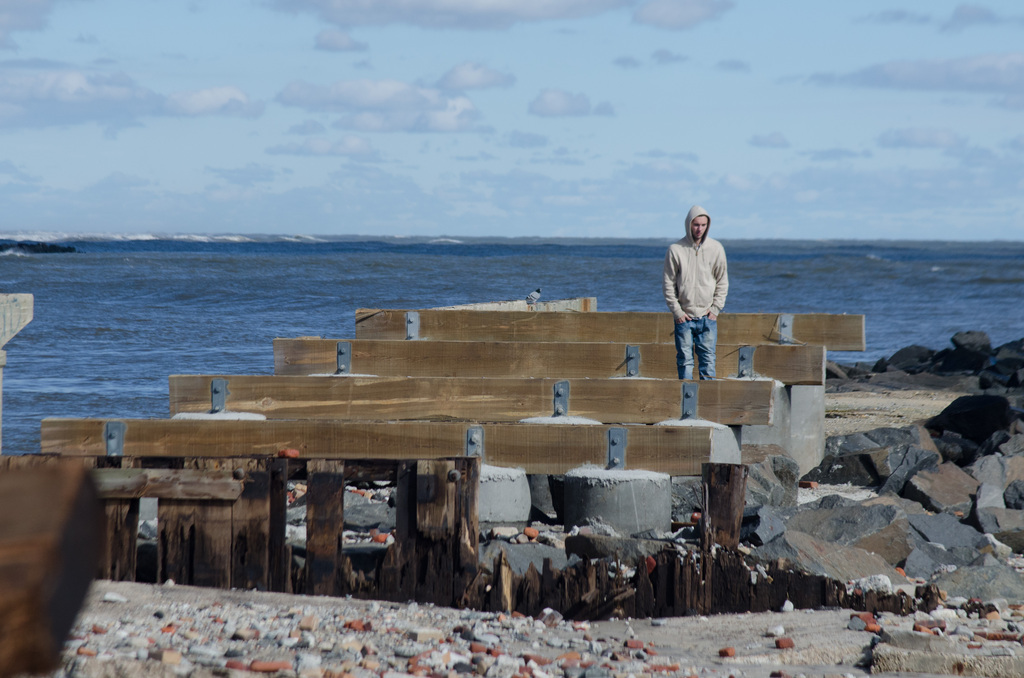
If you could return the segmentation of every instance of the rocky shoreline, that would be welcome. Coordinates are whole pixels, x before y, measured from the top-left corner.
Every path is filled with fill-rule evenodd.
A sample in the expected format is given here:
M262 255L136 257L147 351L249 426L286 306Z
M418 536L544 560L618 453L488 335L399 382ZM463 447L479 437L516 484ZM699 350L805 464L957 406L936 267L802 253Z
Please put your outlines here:
M645 675L785 676L942 675L1024 675L1024 499L1023 340L992 349L974 333L960 333L947 351L901 351L888 359L867 365L831 365L826 391L826 460L803 477L787 457L771 457L751 466L741 549L751 566L785 559L793 568L830 577L861 589L914 591L920 583L936 583L943 595L936 608L907 617L828 610L590 622L568 622L552 611L534 618L429 606L160 585L96 582L64 652L64 667L55 676L219 676L264 673L311 678L471 674L496 678L606 678ZM565 533L550 516L525 526L488 526L480 544L482 563L504 550L511 566L521 571L550 557L557 568L580 558L614 557L636 568L654 551L691 548L695 538L691 517L701 507L693 480L677 479L674 488L675 530L670 534L614 535L597 524ZM371 485L346 494L346 537L370 558L387 543L391 523L386 490ZM295 485L289 533L301 559L302 488Z

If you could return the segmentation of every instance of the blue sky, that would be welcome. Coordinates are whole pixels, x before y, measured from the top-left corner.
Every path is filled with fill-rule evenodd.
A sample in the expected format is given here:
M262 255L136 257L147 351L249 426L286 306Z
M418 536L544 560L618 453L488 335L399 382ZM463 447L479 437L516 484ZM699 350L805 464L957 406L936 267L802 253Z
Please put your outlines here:
M551 0L0 0L0 236L52 233L215 233L678 237L689 206L699 202L713 215L712 234L721 238L1024 239L1024 6L1017 0L971 4L941 1Z

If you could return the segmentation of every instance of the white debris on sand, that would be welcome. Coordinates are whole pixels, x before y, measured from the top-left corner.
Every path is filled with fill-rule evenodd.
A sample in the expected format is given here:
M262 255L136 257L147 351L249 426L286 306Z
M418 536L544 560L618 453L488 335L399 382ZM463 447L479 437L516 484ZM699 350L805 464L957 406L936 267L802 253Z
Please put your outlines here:
M838 495L857 501L861 501L877 497L878 493L875 489L847 484L835 485L819 484L815 487L811 488L799 487L798 492L798 504L804 504L813 502L827 496Z
M267 420L266 416L258 413L227 411L219 412L207 412L203 413L187 412L181 412L174 415L170 418L177 420L235 420L258 421Z

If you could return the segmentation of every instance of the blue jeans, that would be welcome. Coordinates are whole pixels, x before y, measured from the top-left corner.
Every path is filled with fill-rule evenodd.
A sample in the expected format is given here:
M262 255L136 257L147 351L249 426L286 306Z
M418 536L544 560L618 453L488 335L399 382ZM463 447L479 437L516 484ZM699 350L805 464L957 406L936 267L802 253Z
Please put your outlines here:
M677 367L679 379L693 379L694 351L696 352L699 363L699 374L701 380L715 379L715 354L717 338L717 322L705 316L680 323L676 323L674 336L677 355Z

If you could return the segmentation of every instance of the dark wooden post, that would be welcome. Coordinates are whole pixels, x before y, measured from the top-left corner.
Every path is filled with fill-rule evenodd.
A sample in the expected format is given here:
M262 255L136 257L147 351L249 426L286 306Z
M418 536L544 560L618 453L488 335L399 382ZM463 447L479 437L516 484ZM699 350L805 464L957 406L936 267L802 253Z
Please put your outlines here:
M344 499L345 489L344 462L335 460L312 460L307 460L307 504L306 593L313 595L342 595L339 576L343 556L342 537L344 522Z
M704 498L704 505L701 520L701 527L706 540L729 549L738 547L745 499L745 491L748 468L741 464L706 463L702 465L702 486Z

